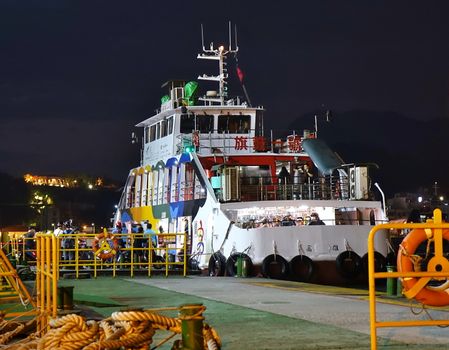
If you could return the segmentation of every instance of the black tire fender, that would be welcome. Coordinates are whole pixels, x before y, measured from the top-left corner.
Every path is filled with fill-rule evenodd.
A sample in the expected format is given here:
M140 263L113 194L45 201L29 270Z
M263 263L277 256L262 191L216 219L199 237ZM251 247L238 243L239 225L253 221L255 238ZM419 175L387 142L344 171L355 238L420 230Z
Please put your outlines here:
M236 275L237 273L237 269L236 265L237 259L240 255L244 261L245 260L247 268L247 275L250 276L252 271L253 266L251 258L246 254L244 253L232 253L226 261L226 275L232 277Z
M384 272L386 271L387 261L385 257L380 253L376 251L374 251L374 264L375 272ZM368 276L368 253L365 253L362 257L362 263L364 274L365 272Z
M154 263L159 263L159 264L152 266L156 269L161 269L166 267L161 264L162 263L165 263L165 258L159 255L155 255L155 256L152 261Z
M348 279L354 279L360 273L362 266L362 262L361 258L358 254L353 251L346 250L338 255L336 259L336 267L341 276Z
M292 280L303 282L307 282L311 280L314 270L314 264L312 259L305 255L297 255L290 260L289 265L289 269Z
M288 263L285 258L280 255L271 254L264 258L262 265L262 273L264 277L274 279L285 279L288 274Z
M215 252L211 256L209 260L208 267L209 276L224 276L225 271L226 267L226 257L219 251Z

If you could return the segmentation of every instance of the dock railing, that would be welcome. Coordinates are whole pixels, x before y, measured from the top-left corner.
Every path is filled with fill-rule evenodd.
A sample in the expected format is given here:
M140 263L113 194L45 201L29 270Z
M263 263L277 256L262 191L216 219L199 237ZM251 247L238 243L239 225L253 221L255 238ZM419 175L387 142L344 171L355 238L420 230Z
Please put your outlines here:
M35 238L36 244L36 256L37 260L36 269L37 311L38 312L37 327L38 334L41 336L47 332L50 320L57 317L57 304L59 272L58 260L58 243L56 237L51 234L37 234Z
M371 350L377 350L377 329L384 327L405 327L428 326L449 326L449 319L409 320L378 321L376 311L376 279L383 279L396 278L405 279L418 278L415 286L402 294L411 299L415 297L427 284L432 278L449 280L449 262L443 254L443 229L449 229L449 223L442 222L442 215L441 210L435 209L433 220L426 223L414 224L407 223L403 224L384 224L376 225L370 232L368 239L368 256L369 290L370 323L371 343ZM431 260L435 259L436 263L428 262L428 270L434 271L396 272L375 272L374 245L374 240L376 233L384 229L424 229L428 240L433 240L435 252Z
M110 274L114 277L118 274L128 274L132 277L138 273L143 273L149 276L162 273L166 276L175 273L186 276L188 259L187 250L187 233L139 234L131 234L125 233L104 235L100 234L72 233L74 234L61 234L57 237L51 234L49 236L54 237L57 251L55 258L58 266L58 273L74 273L74 278L80 278L81 273L91 273L95 278L100 274ZM33 238L23 237L13 245L11 255L20 256L19 261L24 262L29 265L35 265L37 252L36 245L38 241L37 236Z

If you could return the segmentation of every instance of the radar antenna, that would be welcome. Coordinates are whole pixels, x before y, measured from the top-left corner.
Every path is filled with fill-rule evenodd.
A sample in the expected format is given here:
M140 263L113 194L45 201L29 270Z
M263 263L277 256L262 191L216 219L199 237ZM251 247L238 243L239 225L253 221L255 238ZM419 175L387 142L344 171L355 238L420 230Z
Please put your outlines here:
M205 51L204 38L203 24L201 24L201 31L202 47L203 51Z
M231 103L228 99L228 81L227 83L228 73L227 64L226 60L230 54L236 55L238 49L232 49L232 24L229 20L228 28L229 45L228 50L222 45L215 49L213 43L210 44L210 48L206 49L204 42L204 35L203 26L201 23L202 48L203 52L196 57L199 59L214 60L218 61L219 69L218 75L208 75L204 74L199 76L197 79L217 82L219 85L219 89L218 93L215 91L208 91L204 97L200 97L199 99L210 105L215 104L225 105L225 103Z

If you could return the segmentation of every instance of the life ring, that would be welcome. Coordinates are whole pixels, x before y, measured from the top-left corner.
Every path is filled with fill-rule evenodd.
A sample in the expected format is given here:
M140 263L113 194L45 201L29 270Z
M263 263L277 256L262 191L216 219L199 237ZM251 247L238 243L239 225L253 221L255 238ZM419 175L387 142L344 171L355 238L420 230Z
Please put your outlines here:
M374 266L375 272L384 272L386 271L387 263L387 259L380 253L376 251L374 251ZM368 276L368 253L365 253L362 257L362 264L363 270Z
M226 272L227 276L231 276L232 277L236 275L237 273L237 268L236 264L238 258L240 255L245 262L247 271L247 275L250 275L252 271L253 266L251 258L246 254L244 253L235 253L230 255L228 259L226 261Z
M114 235L107 233L99 233L94 239L92 244L92 248L94 255L102 260L106 260L114 257L119 249L119 244L118 240ZM112 246L110 243L108 242L112 242Z
M220 252L218 251L214 253L213 253L209 260L208 267L209 276L224 276L225 271L226 267L226 259L224 255Z
M347 250L339 254L336 259L336 267L338 272L345 278L350 279L354 279L359 273L361 269L362 265L362 261L360 256L353 251Z
M423 269L430 271L449 272L449 260L445 257L439 257L433 256L427 263L422 266L423 259L415 253L420 244L433 237L433 230L427 229L413 229L403 240L398 251L397 264L398 272L414 272ZM406 297L415 299L423 304L431 306L442 306L449 305L449 280L441 281L440 286L429 286L427 278L407 277L402 279L403 293ZM443 240L449 240L449 229L445 229L442 233Z
M288 274L288 263L285 258L280 255L275 254L271 254L264 258L262 265L262 273L264 277L274 279L285 279Z
M292 279L296 281L305 282L309 282L312 277L314 270L314 264L312 260L308 256L304 255L297 255L290 260L289 264L289 268Z

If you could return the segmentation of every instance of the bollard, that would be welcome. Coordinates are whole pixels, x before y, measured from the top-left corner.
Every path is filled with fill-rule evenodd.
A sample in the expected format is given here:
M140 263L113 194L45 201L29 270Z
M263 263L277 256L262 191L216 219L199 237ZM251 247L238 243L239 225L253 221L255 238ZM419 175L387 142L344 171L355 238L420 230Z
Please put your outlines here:
M72 286L67 286L63 287L59 286L57 292L58 292L57 307L58 309L63 310L72 310L74 309L73 296L73 291L74 287Z
M241 255L240 254L237 258L236 263L237 270L236 277L242 277L243 261L243 259Z
M182 350L201 350L204 348L203 329L203 323L204 317L202 316L202 312L203 308L202 304L192 304L181 306L179 316L181 320L182 336Z
M389 277L388 279L387 277L387 296L392 297L392 296L396 296L396 288L397 280L398 279ZM396 267L394 266L388 265L387 268L387 272L394 272L396 271Z
M247 276L248 278L248 262L247 260L242 258L242 277L246 278Z
M57 309L59 310L63 310L63 306L64 292L64 287L58 286L57 289Z
M63 309L66 310L72 310L74 309L73 296L73 292L74 286L67 286L64 288L63 301Z

